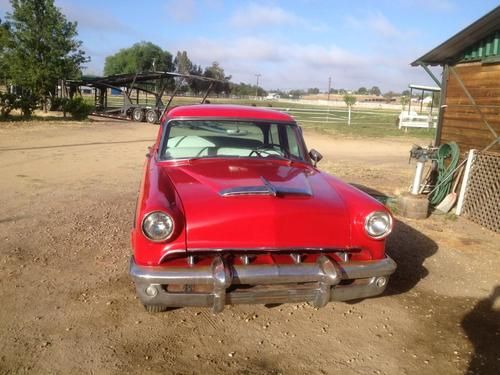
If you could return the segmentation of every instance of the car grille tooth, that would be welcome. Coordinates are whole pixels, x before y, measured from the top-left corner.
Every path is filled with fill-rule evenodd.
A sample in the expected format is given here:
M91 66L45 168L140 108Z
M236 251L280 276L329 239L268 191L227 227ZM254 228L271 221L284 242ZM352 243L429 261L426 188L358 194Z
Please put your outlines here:
M293 253L291 254L290 255L292 259L293 259L294 263L298 264L302 262L302 256L301 254Z

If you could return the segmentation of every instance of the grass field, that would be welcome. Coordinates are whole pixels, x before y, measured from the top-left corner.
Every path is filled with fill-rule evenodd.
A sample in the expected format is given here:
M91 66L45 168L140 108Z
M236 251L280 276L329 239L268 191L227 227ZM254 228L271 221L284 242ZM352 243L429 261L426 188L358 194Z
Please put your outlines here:
M434 139L435 129L411 129L406 132L398 129L397 121L400 111L384 109L352 108L351 119L351 126L347 125L348 112L346 108L333 107L274 101L267 101L219 99L210 98L211 103L218 103L250 105L254 104L259 107L267 107L286 112L293 116L302 127L332 134L339 134L354 137L402 137L409 136L426 139ZM188 98L181 97L174 99L173 104L176 105L196 103L197 98Z
M351 125L347 126L347 107L341 107L274 101L258 101L250 99L209 98L210 102L216 104L229 104L252 105L283 111L294 117L303 128L310 129L329 134L335 134L352 137L411 137L432 140L436 129L411 129L406 132L398 129L397 122L399 111L388 109L375 109L353 106L352 110ZM175 97L171 106L199 103L201 98L193 97ZM123 105L123 97L109 95L108 100L108 107L118 107ZM143 96L140 97L140 103L154 105L154 98L150 95L147 99ZM44 116L33 116L37 120L61 120L63 119ZM22 120L15 115L3 120L11 121ZM88 102L93 104L94 98L90 96L83 96ZM165 96L163 100L166 104L169 98Z

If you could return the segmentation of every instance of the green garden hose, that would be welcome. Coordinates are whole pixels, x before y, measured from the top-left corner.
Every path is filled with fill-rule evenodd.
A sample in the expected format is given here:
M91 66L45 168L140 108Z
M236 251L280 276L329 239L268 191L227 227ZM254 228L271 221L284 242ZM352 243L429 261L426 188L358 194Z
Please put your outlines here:
M455 142L451 142L440 145L437 154L437 167L438 175L434 191L430 195L430 201L431 205L437 205L445 198L450 191L453 179L452 176L457 166L460 156L459 146ZM448 165L444 165L447 158L450 158Z

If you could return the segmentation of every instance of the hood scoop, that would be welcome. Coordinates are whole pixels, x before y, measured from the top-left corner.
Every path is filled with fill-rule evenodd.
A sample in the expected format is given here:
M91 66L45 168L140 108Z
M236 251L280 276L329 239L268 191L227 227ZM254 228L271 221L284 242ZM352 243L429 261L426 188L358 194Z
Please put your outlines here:
M219 191L219 195L223 197L237 196L246 195L268 195L278 197L288 195L296 195L307 196L311 197L313 195L310 186L306 179L306 188L294 188L283 186L274 185L262 176L259 178L263 181L263 185L257 186L242 186L227 188Z

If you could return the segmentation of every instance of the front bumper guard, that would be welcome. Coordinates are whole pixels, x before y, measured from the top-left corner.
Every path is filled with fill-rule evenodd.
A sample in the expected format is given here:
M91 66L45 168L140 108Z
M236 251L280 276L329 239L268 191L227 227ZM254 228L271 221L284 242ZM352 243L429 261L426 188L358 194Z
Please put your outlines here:
M215 256L210 266L175 267L143 266L137 265L133 257L131 258L129 272L135 283L138 296L144 305L162 305L174 307L193 306L211 307L215 313L221 312L227 304L263 304L297 302L309 302L317 308L325 306L329 301L343 301L369 297L381 294L386 289L388 278L396 269L396 263L389 257L380 260L336 262L323 255L314 263L259 265L230 265L220 256ZM182 285L190 287L200 285L208 286L211 291L207 293L189 292L168 292L165 285ZM256 288L238 288L238 286L253 286Z

